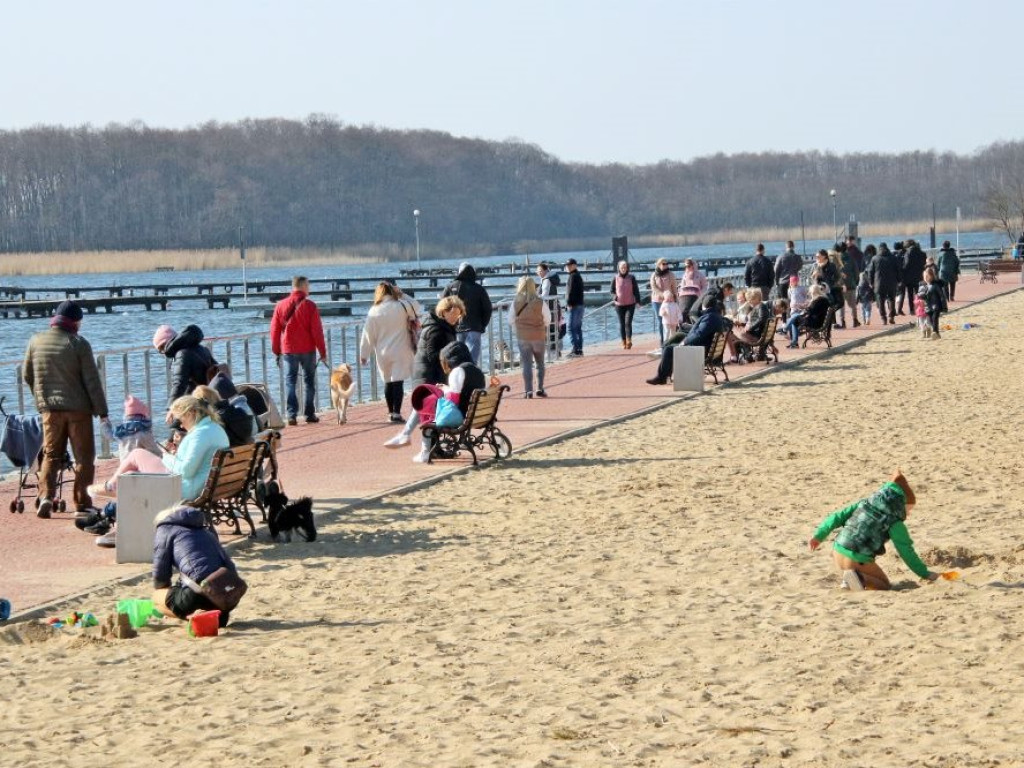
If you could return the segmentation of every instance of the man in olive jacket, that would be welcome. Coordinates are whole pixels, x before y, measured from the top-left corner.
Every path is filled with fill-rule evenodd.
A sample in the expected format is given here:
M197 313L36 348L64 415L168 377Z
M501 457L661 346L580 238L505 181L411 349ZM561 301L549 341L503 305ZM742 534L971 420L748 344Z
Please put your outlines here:
M42 416L44 444L37 502L37 516L49 519L53 506L56 476L70 442L75 461L74 470L73 502L77 511L84 512L92 508L92 500L87 489L94 479L95 446L92 420L93 415L107 421L108 409L97 366L89 342L78 334L83 315L81 308L73 301L64 301L58 307L48 330L36 334L30 340L23 365L23 378L33 393L37 409Z

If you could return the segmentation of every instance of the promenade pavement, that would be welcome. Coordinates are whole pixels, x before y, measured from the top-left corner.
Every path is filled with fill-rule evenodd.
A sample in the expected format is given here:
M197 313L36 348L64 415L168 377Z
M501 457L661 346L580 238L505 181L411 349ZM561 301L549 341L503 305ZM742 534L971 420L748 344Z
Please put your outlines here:
M519 370L504 372L500 378L512 387L502 405L498 420L516 453L539 443L614 422L680 399L670 386L651 386L644 381L655 374L656 362L646 354L656 345L653 335L640 336L629 352L611 344L587 348L585 357L549 365L546 386L550 398L525 400ZM398 430L386 420L385 406L380 402L351 407L347 425L336 425L333 413L323 413L321 423L287 428L278 454L286 492L291 496L311 495L320 511L337 510L466 468L469 459L424 465L411 462L416 445L391 451L382 444ZM70 512L42 521L29 511L12 515L5 510L15 494L15 484L9 480L0 486L0 596L11 600L16 615L114 581L147 574L148 566L114 563L114 550L95 547L93 537L74 528ZM1003 275L997 284L981 284L973 273L957 284L958 300L943 321L958 325L969 319L969 304L1021 288L1016 275ZM876 318L873 325L834 332L833 341L838 349L882 333L907 330L911 317L901 317L898 326L881 326ZM728 366L730 378L735 382L777 367L758 363ZM785 363L821 353L821 347L811 346L806 350L787 350L780 336L780 362ZM97 478L108 476L114 463L108 461L98 466ZM266 538L265 527L258 534Z

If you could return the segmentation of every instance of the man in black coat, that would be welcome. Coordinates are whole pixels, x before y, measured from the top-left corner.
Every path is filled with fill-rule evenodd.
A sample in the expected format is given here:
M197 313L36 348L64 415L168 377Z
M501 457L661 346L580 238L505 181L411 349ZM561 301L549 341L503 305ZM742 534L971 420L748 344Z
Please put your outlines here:
M883 325L887 323L895 325L895 296L899 283L901 267L885 242L881 242L877 253L868 265L866 269L867 278L875 293ZM885 310L888 305L888 316Z
M775 270L770 260L766 257L764 244L759 243L756 247L755 256L748 261L745 271L745 284L748 288L755 287L760 288L763 300L767 302L775 281Z
M490 321L492 313L492 304L488 293L484 287L477 282L477 275L472 265L464 261L460 266L456 280L449 284L442 294L442 298L449 296L456 296L461 299L465 307L465 313L457 328L457 339L469 347L475 364L480 365L481 338Z
M566 305L569 312L568 323L568 330L572 348L569 357L578 357L583 355L583 330L582 332L584 309L584 286L582 277L577 269L577 261L571 257L566 263L567 276L566 297Z
M913 304L920 284L927 259L919 244L913 239L905 241L906 250L902 259L902 290L899 296L897 311L899 315L904 315L904 300L906 297L908 314L913 314Z

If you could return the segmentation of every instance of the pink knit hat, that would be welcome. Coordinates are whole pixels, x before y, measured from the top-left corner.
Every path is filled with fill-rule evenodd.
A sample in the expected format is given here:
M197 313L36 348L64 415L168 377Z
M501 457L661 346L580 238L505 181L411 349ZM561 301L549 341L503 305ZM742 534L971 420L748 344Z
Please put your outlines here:
M124 413L125 419L135 416L140 416L144 418L149 418L150 412L144 401L132 395L128 395L125 399L124 404Z
M156 349L159 350L176 336L175 330L170 326L165 324L158 327L153 338L153 344Z

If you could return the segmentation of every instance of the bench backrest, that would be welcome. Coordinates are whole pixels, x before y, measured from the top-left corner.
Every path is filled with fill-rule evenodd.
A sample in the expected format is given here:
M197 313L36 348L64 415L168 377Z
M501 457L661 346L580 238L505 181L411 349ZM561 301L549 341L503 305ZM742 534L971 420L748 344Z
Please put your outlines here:
M705 360L706 364L715 363L721 361L727 347L728 332L717 332L714 336L706 351Z
M195 501L197 506L234 497L244 492L256 468L260 465L265 452L269 447L268 443L261 441L215 452L209 476L200 495Z
M486 390L478 389L473 392L464 422L470 429L481 429L488 426L495 418L501 398L503 387L492 387Z
M760 338L760 344L766 344L772 341L776 333L779 319L778 316L772 315L767 322Z

